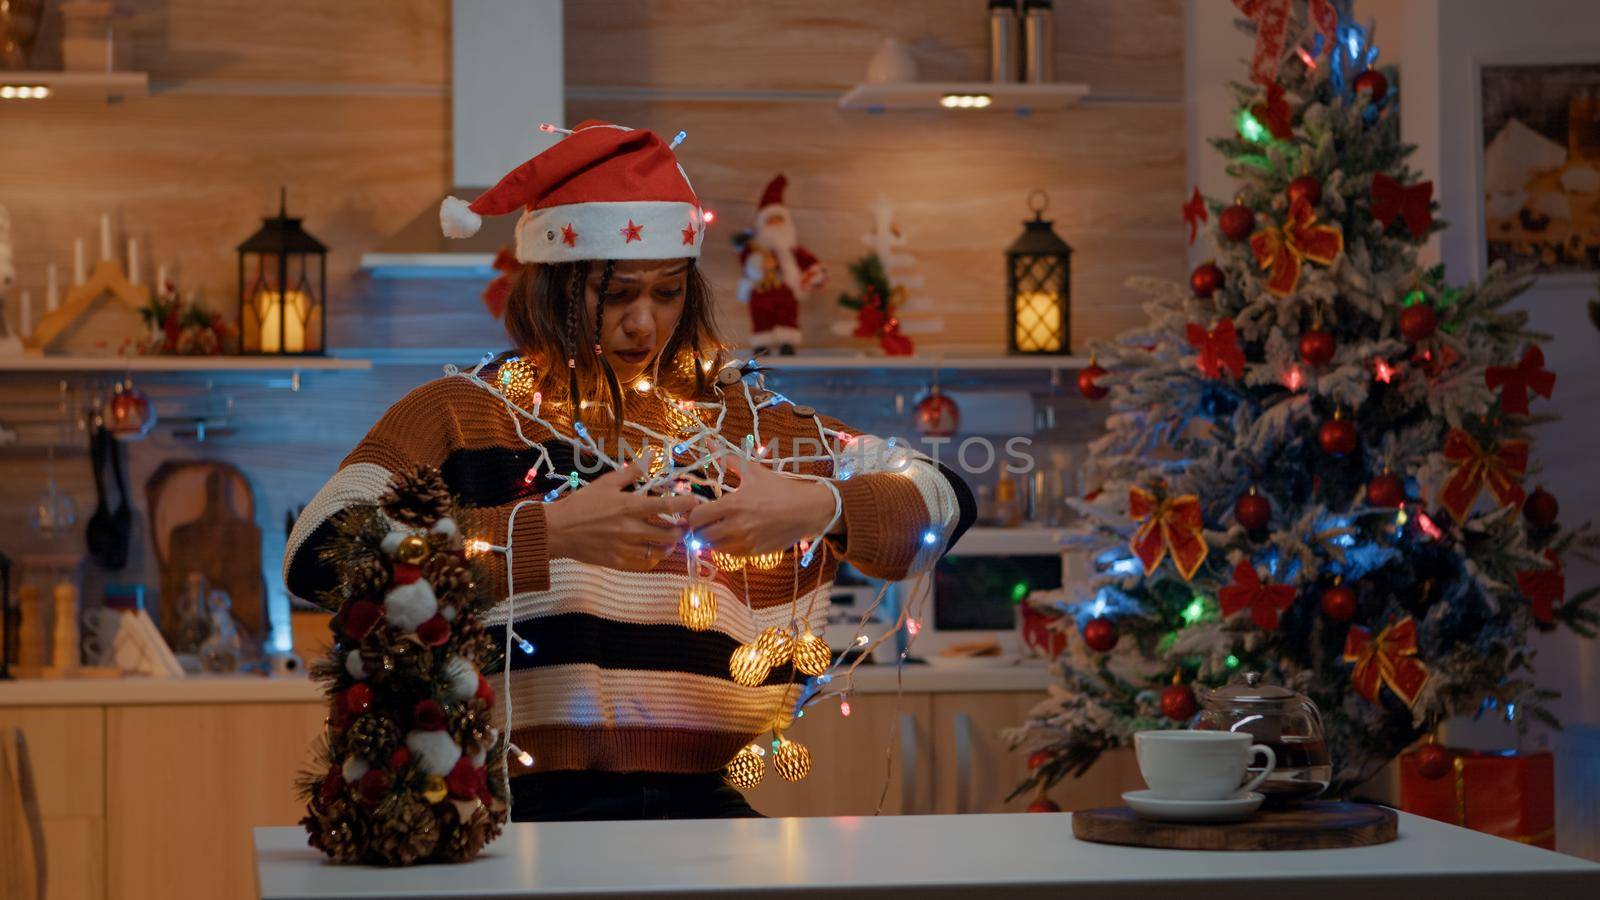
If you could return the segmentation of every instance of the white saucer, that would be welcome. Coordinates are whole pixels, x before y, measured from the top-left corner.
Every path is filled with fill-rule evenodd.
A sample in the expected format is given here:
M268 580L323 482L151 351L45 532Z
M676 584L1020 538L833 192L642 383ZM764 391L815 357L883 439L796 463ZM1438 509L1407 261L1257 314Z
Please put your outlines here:
M1158 798L1149 790L1136 790L1122 794L1122 799L1142 818L1165 821L1208 822L1234 821L1246 818L1258 809L1264 799L1264 794L1254 792L1221 800L1179 800Z

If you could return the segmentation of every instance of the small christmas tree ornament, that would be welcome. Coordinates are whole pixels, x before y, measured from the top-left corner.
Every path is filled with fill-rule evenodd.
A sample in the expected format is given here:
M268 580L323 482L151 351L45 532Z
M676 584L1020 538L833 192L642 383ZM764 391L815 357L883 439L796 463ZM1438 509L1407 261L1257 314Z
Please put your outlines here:
M1191 289L1196 296L1202 299L1209 299L1225 282L1224 272L1212 262L1206 262L1195 268L1191 274L1190 279Z
M917 432L923 436L942 437L952 437L959 429L961 415L959 405L936 385L929 388L927 394L916 403L914 410L914 422Z
M394 556L396 560L407 565L420 566L428 559L429 547L426 539L418 535L408 535L401 539L395 551Z
M1336 351L1336 341L1331 333L1321 328L1320 324L1313 329L1302 334L1299 340L1299 350L1301 358L1310 365L1320 367L1332 359Z
M1028 768L1031 770L1038 769L1050 761L1055 756L1050 750L1037 750L1030 754L1027 761Z
M1319 179L1310 175L1303 175L1292 180L1287 187L1286 195L1291 206L1302 201L1311 206L1316 206L1322 198L1322 185Z
M1436 780L1444 777L1453 769L1454 756L1445 748L1436 743L1430 742L1419 748L1416 758L1418 774L1427 779Z
M790 661L795 645L795 635L789 627L772 626L762 630L754 645L766 656L771 666L780 666Z
M1083 628L1083 636L1086 643L1092 650L1103 653L1108 652L1114 648L1118 641L1119 637L1117 626L1111 619L1103 616L1098 616L1089 620Z
M1437 315L1432 305L1424 301L1406 307L1399 315L1399 327L1403 338L1413 344L1423 341L1432 336L1437 328Z
M832 664L832 652L825 639L817 635L806 625L801 635L795 642L793 653L793 661L796 668L802 673L809 676L817 676L825 673Z
M1545 528L1555 523L1559 513L1559 504L1556 497L1545 490L1540 486L1528 496L1523 506L1523 514L1528 523L1539 528Z
M1331 456L1338 457L1348 454L1356 448L1358 441L1358 434L1354 425L1341 417L1340 413L1336 412L1335 417L1323 423L1318 430L1318 442L1323 452Z
M773 666L771 659L754 643L740 645L730 657L730 675L737 684L747 687L754 687L760 685L770 673Z
M1237 242L1247 240L1255 228L1255 217L1253 212L1241 203L1237 203L1223 210L1219 217L1219 228L1221 232L1227 239Z
M1180 683L1175 675L1175 681L1160 692L1160 706L1163 716L1175 722L1185 722L1195 714L1198 708L1192 688L1188 685Z
M715 624L717 610L715 597L708 583L697 581L684 587L680 593L678 612L682 624L693 631L705 631Z
M1367 503L1374 506L1389 508L1398 508L1405 500L1405 489L1403 480L1397 476L1386 471L1369 481L1366 494Z
M798 782L805 778L811 770L812 766L811 754L805 746L779 735L776 739L777 746L774 752L774 769L785 781Z
M756 787L762 782L765 773L764 750L756 744L750 744L741 749L725 768L724 779L735 788L748 789Z
M1353 86L1357 95L1369 95L1372 103L1379 104L1386 98L1388 90L1388 83L1386 77L1378 70L1369 68L1358 75L1353 82Z
M1218 591L1217 598L1222 614L1227 617L1248 609L1253 625L1265 631L1277 631L1281 615L1293 605L1297 591L1291 586L1264 581L1248 560L1240 560L1233 570L1233 582Z
M1077 387L1081 395L1090 400L1098 400L1108 395L1109 389L1098 384L1099 377L1107 374L1107 370L1100 366L1092 355L1090 364L1078 372L1076 379Z
M1337 584L1323 592L1319 605L1323 614L1333 621L1341 623L1349 622L1356 613L1358 602L1355 592L1347 586Z
M1267 498L1259 494L1253 486L1248 492L1237 499L1234 510L1236 519L1243 527L1252 532L1265 529L1270 521L1271 505Z

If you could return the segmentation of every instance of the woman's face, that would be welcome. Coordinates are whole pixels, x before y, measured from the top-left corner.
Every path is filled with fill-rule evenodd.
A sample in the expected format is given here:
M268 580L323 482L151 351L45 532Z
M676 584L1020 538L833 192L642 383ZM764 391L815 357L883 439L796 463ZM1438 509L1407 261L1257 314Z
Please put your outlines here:
M621 382L628 384L648 369L673 332L684 310L689 259L666 260L622 260L615 263L604 304L601 338L602 352ZM603 263L591 266L586 289L586 304L592 322L603 277Z

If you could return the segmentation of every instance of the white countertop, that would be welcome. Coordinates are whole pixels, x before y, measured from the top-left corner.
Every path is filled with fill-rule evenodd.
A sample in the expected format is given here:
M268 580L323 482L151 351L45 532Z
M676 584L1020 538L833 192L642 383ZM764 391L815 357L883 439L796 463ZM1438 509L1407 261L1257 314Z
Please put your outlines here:
M788 897L869 894L873 897L988 896L1058 896L1075 887L1085 899L1227 897L1231 900L1305 900L1309 898L1496 898L1536 896L1543 900L1600 896L1600 865L1400 812L1400 839L1380 846L1317 851L1221 852L1155 850L1079 842L1071 834L1070 814L1017 814L513 824L472 863L392 869L331 864L309 846L300 827L254 828L258 883L262 900L309 900L313 898L580 897L744 895L758 892Z
M322 698L316 685L307 677L218 676L218 675L178 678L157 678L149 677L22 679L0 681L0 706L65 706L320 702Z

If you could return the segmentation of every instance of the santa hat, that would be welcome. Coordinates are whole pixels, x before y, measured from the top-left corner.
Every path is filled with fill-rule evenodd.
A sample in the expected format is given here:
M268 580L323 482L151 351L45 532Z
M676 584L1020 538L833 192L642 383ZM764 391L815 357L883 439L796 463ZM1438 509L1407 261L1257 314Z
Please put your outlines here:
M780 173L772 179L765 187L757 206L757 211L773 206L783 206L783 195L787 185L787 178Z
M545 263L581 260L698 258L706 227L698 199L670 146L655 133L596 121L585 121L559 142L516 168L470 204L451 196L443 201L440 212L442 232L451 239L469 237L478 231L483 216L523 211L516 227L516 258L523 262ZM541 130L562 131L543 124Z

